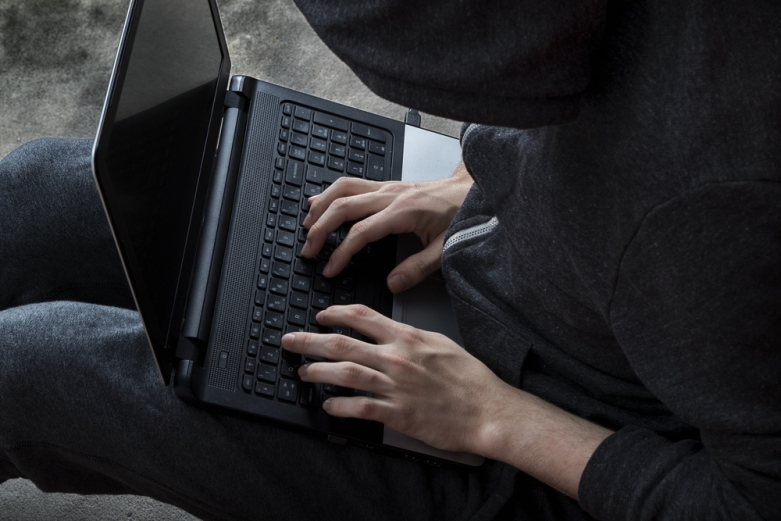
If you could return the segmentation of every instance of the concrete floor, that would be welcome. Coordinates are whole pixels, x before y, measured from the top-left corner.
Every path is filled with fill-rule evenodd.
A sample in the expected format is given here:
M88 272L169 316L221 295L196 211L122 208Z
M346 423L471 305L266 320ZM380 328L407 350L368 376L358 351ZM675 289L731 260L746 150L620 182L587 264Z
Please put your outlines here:
M0 0L0 159L23 142L46 136L94 137L121 29L128 4L127 0ZM393 118L402 119L406 109L374 96L319 40L290 0L218 0L233 63L233 72L249 75ZM83 521L117 519L161 521L195 519L181 511L146 498L131 496L86 497L68 494L43 494L28 480L12 480L0 486L0 521ZM424 115L423 126L446 134L457 135L460 123Z

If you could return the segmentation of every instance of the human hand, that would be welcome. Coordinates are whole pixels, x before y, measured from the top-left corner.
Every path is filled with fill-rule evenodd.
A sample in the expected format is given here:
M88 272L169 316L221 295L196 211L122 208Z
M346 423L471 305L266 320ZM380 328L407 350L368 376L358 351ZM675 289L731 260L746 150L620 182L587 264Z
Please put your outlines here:
M304 257L312 258L320 251L329 233L335 231L345 222L356 221L342 242L331 255L322 275L334 277L346 267L351 257L357 253L367 244L390 234L415 233L423 243L424 249L406 259L389 274L387 281L390 291L397 293L415 285L440 267L445 232L473 183L462 162L450 178L429 182L416 183L394 182L378 182L346 177L340 178L323 193L310 199L310 210L303 224L309 231L302 252Z
M291 333L282 338L282 346L291 352L324 357L334 362L306 364L299 371L302 381L334 384L370 392L374 396L331 397L322 406L329 414L340 417L351 417L379 421L395 430L423 441L439 449L481 453L485 438L484 427L501 414L514 391L481 362L444 335L420 330L394 321L363 305L333 306L318 314L317 319L321 325L349 327L376 341L375 345L342 335L332 334Z

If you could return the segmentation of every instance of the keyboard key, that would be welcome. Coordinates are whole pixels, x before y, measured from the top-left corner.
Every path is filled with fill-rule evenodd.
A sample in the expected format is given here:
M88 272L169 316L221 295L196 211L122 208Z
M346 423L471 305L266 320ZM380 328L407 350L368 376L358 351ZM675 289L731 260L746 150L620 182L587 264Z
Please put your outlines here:
M280 157L277 157L275 161L275 168L279 169L280 170L284 169L285 163L285 162L284 158Z
M281 202L277 199L271 199L269 202L268 208L269 212L273 212L274 213L278 212L279 208L279 203Z
M271 311L267 311L265 316L264 325L270 327L277 329L282 329L284 325L284 314L278 313Z
M386 140L384 133L378 129L356 122L352 122L352 133L357 135L375 140L384 143Z
M267 242L273 242L274 240L274 230L272 229L266 229L264 235L264 240ZM273 201L276 202L278 201Z
M327 263L324 261L318 261L316 265L315 274L320 275L322 275L324 268Z
M349 390L347 388L333 384L323 384L323 391L329 394L339 396L348 394Z
M302 243L298 243L295 249L295 254L296 258L303 258L302 252L304 244ZM299 229L303 229L302 225Z
M294 307L299 308L306 310L308 308L309 296L307 293L303 293L296 291L292 291L290 295L290 305ZM302 322L301 325L304 325L305 319L303 324ZM294 323L299 323L298 321ZM289 311L292 312L293 310Z
M281 142L277 144L277 150L280 156L285 156L287 151L287 146L285 143Z
M274 311L283 312L286 310L286 299L280 296L273 295L269 294L267 302L267 308Z
M314 270L314 262L309 259L296 259L293 265L293 269L294 273L311 277Z
M274 383L256 382L255 387L255 393L262 396L273 397L274 395Z
M306 325L306 310L300 310L291 308L288 312L288 323L302 326Z
M305 332L306 328L305 326L302 326L294 324L288 324L285 329L286 334L288 333L292 333Z
M259 268L260 272L265 274L269 272L270 268L270 261L267 259L262 259Z
M297 106L295 109L295 117L298 118L308 121L311 119L312 113L311 109L308 109L303 107Z
M272 252L272 245L267 243L264 243L261 249L262 256L267 258L271 256Z
M353 278L342 273L334 279L334 281L337 287L348 291L352 291L355 287Z
M314 280L314 284L313 286L314 290L324 293L330 293L332 289L332 285L331 281L321 276L316 276Z
M339 171L343 171L345 166L345 160L336 157L329 156L328 161L328 168Z
M269 288L271 292L284 296L287 296L289 282L285 279L272 278L271 281L270 288Z
M258 371L257 375L258 379L268 382L275 382L277 378L277 367L269 365L262 363L260 363L258 367Z
M245 365L244 367L245 373L254 375L256 367L256 362L255 358L251 357L247 357L245 361Z
M286 377L297 380L300 379L298 374L298 370L300 366L300 355L294 359L288 359L283 356L282 363L280 369L280 376Z
M279 363L279 349L272 347L264 346L260 351L260 360L267 363L275 365Z
M251 392L253 385L254 378L250 375L244 375L242 379L242 385L243 389L247 392Z
M311 284L310 278L300 276L294 274L292 284L293 289L299 290L303 292L309 292Z
M338 117L332 115L319 112L314 112L314 123L337 129L344 131L348 130L349 126L347 121Z
M325 154L320 152L310 151L309 156L309 162L316 165L323 166L325 163Z
M288 115L288 116L292 115L293 105L290 103L287 103L283 104L283 114Z
M256 289L254 300L255 304L262 307L265 301L265 291L258 289L257 291Z
M307 228L299 228L297 234L298 232L298 241L303 243L304 241L305 243L308 234L308 230L305 229Z
M348 155L348 159L355 162L362 163L365 161L365 157L366 155L364 151L358 150L354 148L351 148Z
M279 219L279 228L293 232L296 230L297 224L296 218L292 216L281 215Z
M327 143L325 140L314 137L312 137L310 141L310 148L315 151L320 152L326 152L327 148Z
M333 232L329 232L329 233L326 238L325 244L332 246L336 246L337 245L338 237L338 233L339 232L335 231Z
M315 125L312 126L312 135L319 138L325 139L329 138L328 137L329 132L327 128L315 124Z
M346 171L348 174L359 177L364 177L364 170L365 170L363 165L359 163L355 163L351 161L348 161Z
M261 328L259 324L253 323L252 323L250 331L250 337L253 339L258 339L260 336Z
M337 131L336 129L331 132L331 140L336 143L346 145L348 136L346 132Z
M293 252L292 248L280 245L275 245L274 258L277 260L290 263L293 259Z
M350 328L343 326L335 326L331 327L331 332L335 334L338 334L346 336L350 336L351 330Z
M301 189L297 187L289 185L286 185L283 194L286 199L292 200L296 201L296 202L300 200Z
M301 390L300 404L304 406L319 406L318 399L317 391L315 385L311 383L302 383Z
M385 146L384 144L373 141L369 143L369 147L368 148L369 152L383 156L385 155Z
M277 244L293 247L295 243L295 234L292 232L280 230L277 233Z
M294 158L302 161L306 160L306 151L304 148L293 146L291 145L288 150L288 155L292 158Z
M305 166L303 162L290 159L287 163L287 167L285 171L285 182L289 185L301 186L303 182Z
M319 311L317 310L310 310L309 315L309 324L312 326L317 327L319 326L319 322L317 322L316 317Z
M297 119L293 121L291 126L293 130L306 134L308 134L310 125L308 122ZM366 136L369 137L371 136Z
M282 213L295 217L299 216L299 205L294 201L284 200L281 205Z
M314 292L312 299L312 307L316 309L322 310L328 308L330 305L330 296L325 294Z
M268 227L272 228L276 226L277 218L277 217L275 213L269 213L267 216L267 220L266 222Z
M353 296L350 292L338 289L334 291L333 301L335 305L348 305L353 303Z
M257 288L260 289L266 289L268 281L268 276L265 274L259 274L257 278Z
M287 142L289 137L289 131L285 129L280 129L279 136L279 140L283 142Z
M350 146L356 149L365 150L367 145L367 139L365 138L354 135L350 137Z
M256 322L261 322L263 313L262 311L262 307L257 306L253 306L253 315L252 320Z
M320 186L314 184L306 183L304 187L304 197L310 197L318 195L321 193L322 189Z
M273 184L275 185L272 185L271 193L271 197L275 198L279 198L281 194L281 188L279 185Z
M373 180L382 181L384 177L384 160L382 157L374 155L369 155L367 163L367 170L366 177Z
M337 157L344 158L346 154L346 146L335 143L331 143L329 150L329 154Z
M299 382L285 378L281 378L279 384L278 394L277 395L280 400L294 403L298 400Z
M263 333L261 338L263 343L266 344L278 347L280 344L282 333L276 330L264 328Z
M281 120L281 126L286 129L288 129L290 127L291 119L289 116L283 116Z
M258 353L259 348L257 340L251 340L248 342L247 355L255 357Z

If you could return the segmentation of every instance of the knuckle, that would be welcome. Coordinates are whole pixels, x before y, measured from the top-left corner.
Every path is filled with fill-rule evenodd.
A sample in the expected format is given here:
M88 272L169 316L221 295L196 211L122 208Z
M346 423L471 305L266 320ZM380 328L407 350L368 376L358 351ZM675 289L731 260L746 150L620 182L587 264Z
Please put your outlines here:
M376 406L374 402L368 398L364 397L359 399L356 405L356 412L358 416L365 418L371 418L375 416L376 410Z
M329 338L329 350L331 354L334 358L343 358L351 351L351 347L348 341L348 338L343 335L334 335Z
M357 365L353 364L347 364L341 368L340 373L340 377L343 382L349 384L354 384L360 381L361 377L361 370Z
M359 319L364 318L368 318L371 314L371 309L364 305L360 304L354 304L349 306L349 313L354 317Z

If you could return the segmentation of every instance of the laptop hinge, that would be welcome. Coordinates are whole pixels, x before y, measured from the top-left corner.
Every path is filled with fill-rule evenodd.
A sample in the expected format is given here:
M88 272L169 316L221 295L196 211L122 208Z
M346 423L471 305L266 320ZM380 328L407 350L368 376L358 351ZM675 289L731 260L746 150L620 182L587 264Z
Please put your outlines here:
M194 360L186 344L194 344L199 350L198 357L199 361L204 356L209 337L233 206L236 186L243 148L247 119L248 100L240 93L227 91L224 116L220 140L216 155L204 212L202 225L181 333L190 342L184 342L182 356L177 352L177 358Z

